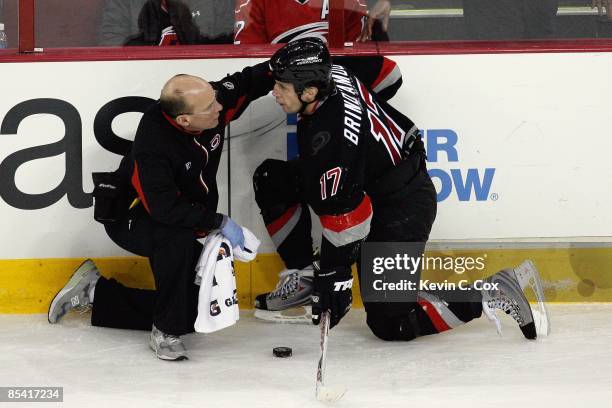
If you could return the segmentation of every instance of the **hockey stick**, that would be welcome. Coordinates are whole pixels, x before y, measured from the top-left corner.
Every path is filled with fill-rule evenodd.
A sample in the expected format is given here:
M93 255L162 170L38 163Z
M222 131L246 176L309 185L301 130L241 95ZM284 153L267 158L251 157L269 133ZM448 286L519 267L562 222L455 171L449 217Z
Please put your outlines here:
M283 310L275 311L271 311L259 309L255 309L254 316L258 319L267 322L271 322L283 324L303 324L312 325L311 306L299 306Z
M317 400L329 403L337 402L347 391L346 387L329 387L324 385L324 379L326 364L326 360L328 340L330 324L330 311L322 312L319 325L320 329L320 356L318 364L316 379L316 388L315 393Z

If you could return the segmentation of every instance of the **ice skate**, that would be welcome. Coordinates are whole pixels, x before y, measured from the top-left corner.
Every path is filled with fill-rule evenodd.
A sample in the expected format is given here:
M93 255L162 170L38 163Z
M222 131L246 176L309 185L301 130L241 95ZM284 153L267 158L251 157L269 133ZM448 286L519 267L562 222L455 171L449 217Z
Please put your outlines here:
M86 310L91 306L90 293L100 277L100 274L92 259L88 259L80 265L66 284L56 295L49 306L48 313L48 322L55 325L67 312L73 309Z
M281 323L305 323L309 324L311 321L311 297L314 274L316 263L301 269L287 269L282 271L279 275L279 280L274 290L266 294L261 294L256 297L255 304L255 317L262 320Z
M170 361L174 361L187 360L188 358L186 349L182 341L179 336L170 335L165 333L153 326L151 332L149 345L159 359Z
M550 332L551 328L549 314L546 306L544 293L541 278L533 262L529 260L526 260L513 270L514 271L518 279L521 288L524 292L529 289L532 291L536 302L531 303L531 307L538 336L547 336Z
M483 300L482 298L483 311L489 320L495 324L498 332L501 336L501 324L495 312L498 308L511 316L518 324L524 336L528 339L535 339L538 334L548 335L550 329L548 317L544 302L544 297L538 272L530 261L525 261L518 267L514 269L505 269L493 275L484 281L496 285L497 289L482 290ZM524 289L528 287L533 287L538 303L538 307L542 307L543 312L538 312L538 323L537 327L531 305L525 296Z

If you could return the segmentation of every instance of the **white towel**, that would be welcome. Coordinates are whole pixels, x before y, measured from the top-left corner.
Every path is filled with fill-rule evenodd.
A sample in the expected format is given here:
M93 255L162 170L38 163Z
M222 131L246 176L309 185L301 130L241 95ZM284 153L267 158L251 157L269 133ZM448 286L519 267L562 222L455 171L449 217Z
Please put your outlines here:
M242 226L245 236L245 251L240 248L232 249L230 243L218 232L211 233L206 237L201 255L197 265L195 283L200 285L198 305L198 314L194 327L196 332L210 333L230 326L239 320L239 311L233 262L234 254L238 260L249 261L255 258L260 242L251 231Z
M242 228L245 239L244 249L239 247L235 248L233 253L236 259L241 261L248 262L254 260L257 254L258 249L261 243L259 239L248 229L244 227L240 227Z

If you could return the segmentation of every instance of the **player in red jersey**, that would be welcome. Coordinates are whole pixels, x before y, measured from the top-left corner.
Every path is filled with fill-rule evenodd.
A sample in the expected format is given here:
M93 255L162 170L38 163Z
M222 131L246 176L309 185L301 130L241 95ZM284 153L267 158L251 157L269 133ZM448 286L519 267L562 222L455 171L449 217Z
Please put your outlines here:
M235 44L285 43L298 39L308 37L315 37L326 40L329 29L330 0L237 0L235 19ZM371 38L374 21L380 18L382 22L382 29L386 31L390 9L390 0L379 0L372 9L368 20L368 8L365 0L345 0L344 16L345 32L345 41L365 41Z

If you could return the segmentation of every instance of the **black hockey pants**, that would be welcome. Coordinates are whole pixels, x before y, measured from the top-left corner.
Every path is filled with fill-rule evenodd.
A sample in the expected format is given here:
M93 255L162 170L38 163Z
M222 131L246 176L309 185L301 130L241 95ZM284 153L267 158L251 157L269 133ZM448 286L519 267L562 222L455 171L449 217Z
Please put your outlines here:
M148 214L139 206L132 210L126 219L114 224L107 224L106 230L110 238L123 249L148 258L153 272L156 290L146 290L126 287L114 279L100 278L96 286L92 314L92 325L115 328L150 330L153 324L163 332L174 335L182 335L194 331L194 323L197 316L197 307L199 287L194 284L195 268L203 246L196 240L196 234L189 229L160 224L152 220Z
M376 336L383 340L411 340L420 336L437 333L450 329L480 316L482 312L480 295L476 294L473 302L455 302L439 305L439 310L432 306L438 298L419 292L419 302L363 302L367 314L366 321L368 326ZM436 190L423 165L421 169L408 184L396 191L379 196L372 195L373 215L370 232L366 240L368 242L427 242L437 211ZM357 267L361 281L360 257ZM376 184L384 187L385 182L384 178Z
M299 175L295 174L297 168L290 162L267 160L255 171L254 182L257 202L261 210L265 223L281 257L288 268L302 268L312 261L312 246L310 213L306 204L300 200ZM409 180L404 180L395 173L391 180L381 180L375 185L384 187L375 194L371 194L373 213L371 228L367 241L374 242L427 242L436 214L437 204L435 188L425 169L424 161L414 157L414 168L410 173ZM419 336L438 333L481 316L482 308L477 294L473 302L451 303L440 313L434 313L433 306L425 300L418 302L391 303L373 302L364 303L367 316L366 321L368 326L376 336L384 340L411 340ZM358 273L361 268L358 262Z

